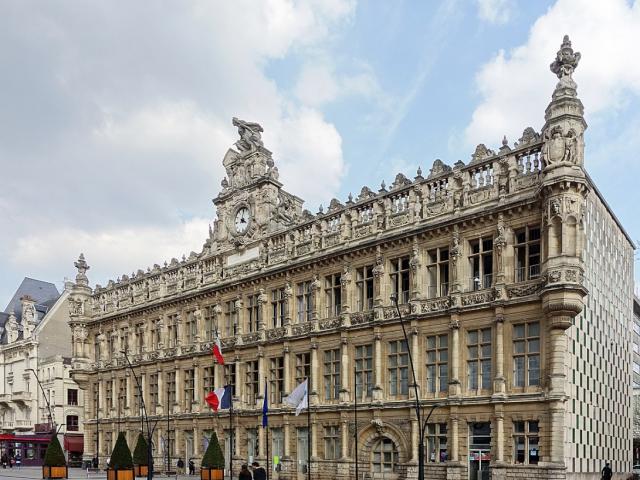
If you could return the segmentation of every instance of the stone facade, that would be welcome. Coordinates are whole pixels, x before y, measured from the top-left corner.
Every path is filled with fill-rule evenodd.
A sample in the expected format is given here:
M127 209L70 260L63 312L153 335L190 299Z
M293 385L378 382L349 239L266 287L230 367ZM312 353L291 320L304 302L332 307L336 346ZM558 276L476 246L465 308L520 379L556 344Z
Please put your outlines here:
M569 450L592 439L569 437L566 428L577 390L569 388L574 370L569 340L582 344L584 336L574 335L576 318L584 311L592 258L614 249L625 273L632 270L632 245L616 222L606 223L623 240L612 246L588 241L588 206L605 207L584 169L584 111L571 76L580 59L566 36L551 69L559 78L540 133L529 127L511 147L506 139L496 151L479 144L467 165L460 161L450 167L437 159L426 178L419 169L413 180L399 173L392 184L374 190L366 187L343 203L336 199L315 214L302 209L302 200L284 191L271 153L262 145L260 125L234 119L240 139L222 161L228 174L216 199L217 217L201 252L90 289L84 257L75 262L79 272L69 300L74 343L73 377L92 399L86 403L86 458L93 458L97 442L102 463L110 452L118 430L126 430L132 443L139 429L141 404L133 376L127 374L124 350L141 379L141 390L149 415L158 422L154 434L156 463L163 465L168 437L172 458L201 458L204 438L214 429L230 452L229 412L212 413L204 402L205 393L225 384L234 384L234 465L255 458L265 463L267 435L260 427L263 393L267 382L270 407L269 449L282 460L279 478L297 478L306 468L307 420L281 401L300 381L310 378L312 478L353 478L355 458L366 478L416 478L419 438L407 349L411 349L421 403L427 408L438 403L427 428L426 476L433 479L520 478L565 478L576 473L594 479L602 465L570 465ZM215 365L210 351L216 330L221 337L227 365ZM609 448L621 472L631 470L628 452ZM391 296L396 295L410 341L407 347ZM614 355L624 357L631 347L621 342ZM615 375L609 380L616 386L629 380ZM354 420L354 401L359 403L357 424ZM617 291L623 309L626 291ZM600 392L603 402L610 398L606 389ZM611 316L603 315L601 322L615 322Z

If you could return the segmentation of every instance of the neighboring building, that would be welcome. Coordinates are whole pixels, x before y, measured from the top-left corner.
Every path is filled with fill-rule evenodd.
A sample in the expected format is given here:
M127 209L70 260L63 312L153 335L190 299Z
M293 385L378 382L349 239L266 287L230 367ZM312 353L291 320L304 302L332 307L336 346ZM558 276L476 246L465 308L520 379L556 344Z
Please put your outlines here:
M584 170L584 112L571 76L580 58L566 37L551 68L559 78L540 133L529 127L511 148L505 139L497 152L479 144L467 165L460 161L451 167L436 159L426 179L419 169L413 181L399 173L389 188L363 189L344 203L334 199L316 214L302 209L302 199L283 191L272 156L262 143L260 125L233 119L241 138L222 160L228 174L216 199L217 219L201 252L90 289L84 257L75 262L79 273L69 298L74 346L73 377L92 399L85 404L86 458L107 459L119 430L126 431L131 445L141 426L141 397L122 353L126 351L141 382L142 397L154 426L155 461L162 466L166 456L201 459L205 439L215 429L237 464L256 458L265 463L267 438L260 426L265 381L269 397L269 452L281 460L280 479L303 476L310 447L313 479L354 478L354 458L367 478L416 478L419 442L407 348L411 349L423 406L439 403L426 430L427 479L542 478L596 479L607 460L620 478L631 471L631 429L630 380L633 246ZM229 412L212 413L203 400L208 391L225 384L234 385L234 446L230 443ZM307 442L307 415L297 416L282 400L305 378L310 378L311 444ZM226 365L214 365L211 349L216 329L222 338ZM406 345L391 294L396 295L411 341ZM360 405L357 426L352 412L356 398Z
M83 434L80 420L82 416L82 393L70 377L71 343L66 325L69 320L67 298L70 292L66 291L60 294L54 284L29 278L25 278L0 317L0 375L3 379L0 385L0 451L15 457L21 456L23 465L40 465L50 439L51 423L55 424L68 459L81 461L83 442ZM52 421L50 423L47 399L51 407ZM42 390L38 384L37 378L41 381Z
M638 296L640 293L640 289L636 289L633 299L633 324L632 343L633 361L632 365L633 373L632 385L633 391L633 417L632 421L633 427L633 461L634 465L640 464L640 299Z

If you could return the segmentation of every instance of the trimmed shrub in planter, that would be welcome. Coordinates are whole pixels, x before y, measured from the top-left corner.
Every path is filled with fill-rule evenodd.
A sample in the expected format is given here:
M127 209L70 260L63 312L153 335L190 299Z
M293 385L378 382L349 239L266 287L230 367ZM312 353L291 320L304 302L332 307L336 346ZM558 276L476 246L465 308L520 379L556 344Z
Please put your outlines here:
M43 469L43 479L55 479L68 478L68 471L63 451L58 440L57 435L53 434L50 442L47 448L44 460Z
M130 450L127 444L125 435L122 431L118 436L118 437L111 456L107 473L108 480L134 480L134 475L133 462Z
M141 432L138 437L136 445L134 450L133 455L134 472L136 477L146 477L148 473L148 444L143 434Z
M200 472L201 474L201 480L223 480L224 476L224 465L225 467L224 457L215 430L212 435L207 449L202 459Z

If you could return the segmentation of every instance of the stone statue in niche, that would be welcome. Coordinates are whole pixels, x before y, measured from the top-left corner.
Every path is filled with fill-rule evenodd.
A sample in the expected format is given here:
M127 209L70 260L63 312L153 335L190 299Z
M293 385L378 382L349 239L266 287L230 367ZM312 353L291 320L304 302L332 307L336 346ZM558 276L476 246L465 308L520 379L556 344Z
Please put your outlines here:
M238 132L240 139L235 144L235 145L241 153L251 153L259 149L264 147L261 137L261 133L263 132L263 128L257 123L247 122L234 117L232 121L234 126L238 127Z
M545 143L543 149L544 161L549 165L561 163L567 163L576 164L577 137L574 130L571 130L564 136L561 126L556 126L549 131L545 136Z

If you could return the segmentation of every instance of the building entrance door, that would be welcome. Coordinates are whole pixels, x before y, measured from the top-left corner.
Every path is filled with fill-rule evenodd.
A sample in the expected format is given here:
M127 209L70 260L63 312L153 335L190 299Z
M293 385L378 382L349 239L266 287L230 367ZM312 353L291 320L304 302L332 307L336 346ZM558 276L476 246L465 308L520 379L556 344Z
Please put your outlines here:
M469 454L469 480L490 480L490 450L471 450Z

